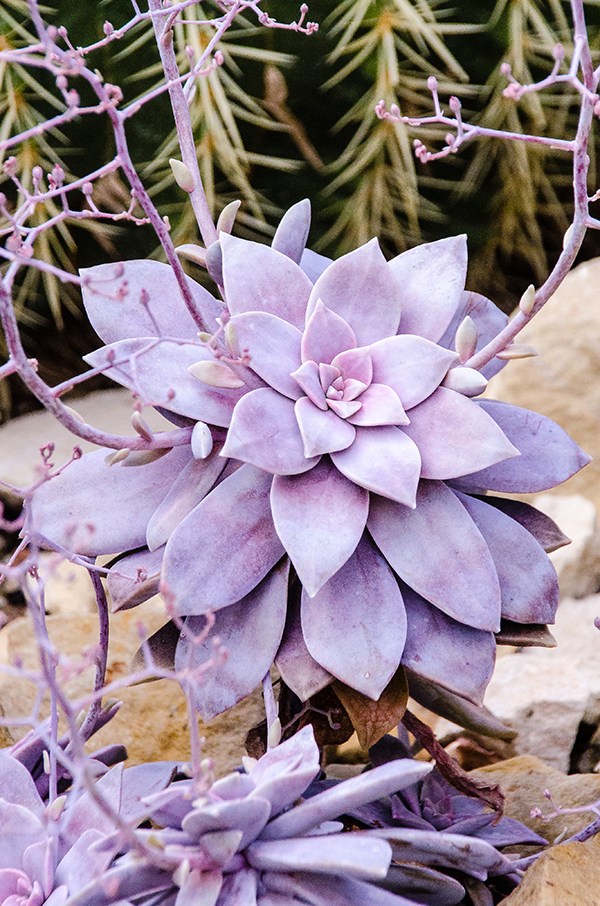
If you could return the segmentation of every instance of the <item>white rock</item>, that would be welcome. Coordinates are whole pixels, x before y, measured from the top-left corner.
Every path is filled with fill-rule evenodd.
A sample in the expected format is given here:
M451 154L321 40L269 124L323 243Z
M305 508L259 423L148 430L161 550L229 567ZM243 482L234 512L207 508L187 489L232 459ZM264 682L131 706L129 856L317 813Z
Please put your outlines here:
M543 494L534 498L533 504L557 523L563 532L571 539L571 543L551 553L550 558L558 572L561 597L581 598L596 593L600 588L600 529L595 506L591 501L580 495L561 496L549 494Z
M579 600L565 599L560 605L555 626L551 627L558 644L558 648L550 649L528 648L509 652L499 657L495 671L485 696L485 703L499 718L519 731L519 736L515 743L517 752L533 754L562 771L568 770L570 753L578 727L590 698L600 696L600 632L594 626L594 619L600 616L600 594Z
M538 412L551 418L563 427L595 460L561 486L556 493L582 494L600 508L600 307L598 300L600 281L600 257L580 265L569 274L550 300L517 337L517 342L531 345L541 353L537 357L512 361L497 375L490 380L485 395Z

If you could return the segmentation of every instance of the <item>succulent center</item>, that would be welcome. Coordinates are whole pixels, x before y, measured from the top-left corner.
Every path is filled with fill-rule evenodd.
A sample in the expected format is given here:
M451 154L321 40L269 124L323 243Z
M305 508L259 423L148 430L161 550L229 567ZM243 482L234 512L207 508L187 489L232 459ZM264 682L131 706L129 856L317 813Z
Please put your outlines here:
M354 378L344 378L342 371L335 366L321 363L318 367L321 387L325 395L326 406L342 418L347 418L359 411L362 405L357 398L367 388L367 384Z

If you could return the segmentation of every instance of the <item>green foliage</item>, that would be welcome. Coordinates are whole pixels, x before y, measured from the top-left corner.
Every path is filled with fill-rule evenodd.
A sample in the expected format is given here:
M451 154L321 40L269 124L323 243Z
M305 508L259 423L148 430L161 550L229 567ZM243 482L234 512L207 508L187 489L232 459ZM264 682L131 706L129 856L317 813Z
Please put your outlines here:
M262 233L269 233L267 215L275 213L266 196L261 196L252 186L250 175L255 166L291 174L302 167L302 161L249 149L241 133L244 127L261 133L283 130L282 125L269 113L264 104L245 89L244 64L248 61L257 69L269 72L278 67L289 67L294 61L293 55L259 46L256 41L262 37L263 28L251 23L249 19L239 16L218 46L224 57L224 64L197 81L195 91L190 101L190 114L195 137L199 166L210 208L214 218L235 194L244 202L239 219L241 223ZM180 71L185 72L189 66L185 52L187 47L193 48L196 60L204 52L214 32L212 26L200 24L210 17L199 2L187 8L183 15L184 20L174 28ZM173 180L168 158L180 156L176 136L172 131L161 144L154 159L143 170L143 174L152 184L154 193L170 189ZM173 220L173 238L176 244L195 238L197 230L190 206L182 212L179 198ZM139 78L162 78L162 67L158 62L139 74Z
M36 72L20 65L9 66L0 61L0 138L5 139L33 129L39 124L63 111L64 103L43 71ZM79 293L68 284L64 284L52 273L28 269L21 278L16 295L16 310L22 324L33 328L45 325L49 311L58 326L62 326L64 310L79 311ZM74 131L54 129L23 141L8 153L0 154L0 165L11 153L17 157L17 174L23 186L31 189L33 168L39 165L46 175L55 164L62 164L68 178L74 177L69 162L83 154L72 145ZM117 232L114 226L104 223L76 223L66 220L40 233L35 246L36 257L75 274L78 256L78 241L82 232L92 230L95 242L107 253L115 252L110 238ZM36 38L29 21L27 4L22 0L7 0L0 10L0 46L7 49L35 43ZM37 227L58 215L60 208L50 200L43 209L38 207L27 225ZM16 191L11 181L0 172L0 189L5 192L10 208L16 197ZM118 201L105 190L103 200L115 211ZM49 18L53 12L49 7L42 7L42 13ZM0 230L7 228L6 220L0 216Z
M433 111L426 78L436 75L443 105L453 93L461 98L465 119L488 127L566 137L574 130L576 105L572 90L561 86L524 97L518 104L502 96L501 62L509 61L515 76L524 83L544 77L552 67L552 48L561 40L569 60L572 47L567 5L557 0L454 0L315 0L307 14L321 23L319 33L309 36L260 26L252 13L237 21L221 44L225 64L198 81L191 108L199 162L211 208L215 215L234 197L243 200L237 227L247 238L267 238L281 210L308 195L313 202L312 246L327 254L340 254L378 234L390 256L421 241L466 230L472 258L471 285L510 307L528 282L540 283L559 251L571 204L571 156L538 145L481 138L447 159L424 164L415 160L412 143L417 135L431 147L444 143L440 128L418 129L377 119L373 107L381 98L413 117ZM169 100L163 93L128 123L131 153L162 214L169 215L176 244L197 240L198 234L187 199L173 182L167 158L178 155ZM106 259L107 253L120 258L145 257L157 251L151 228L97 224L91 229L66 222L41 236L36 254L71 271ZM113 158L113 138L104 117L85 117L19 148L19 174L26 185L36 164L46 171L59 159L67 172L78 177ZM151 25L145 21L120 43L96 50L89 60L109 81L122 86L128 104L159 83L160 68ZM55 113L62 103L51 80L18 67L0 69L0 135L12 135ZM102 0L84 5L59 0L43 13L48 21L65 25L75 46L98 40L105 18L118 27L132 16L130 0ZM23 323L36 326L52 316L59 326L65 309L77 307L76 293L34 271L20 286L19 307ZM206 0L189 8L175 30L176 49L185 72L187 45L199 54L213 30L202 22L219 11L215 1ZM5 0L0 9L0 39L6 47L30 42L25 0ZM100 184L98 203L108 210L122 210L127 191L116 175ZM282 23L299 17L298 0L263 0L262 8ZM587 0L586 9L593 36L600 20L599 0ZM596 237L587 245L587 256L599 253Z

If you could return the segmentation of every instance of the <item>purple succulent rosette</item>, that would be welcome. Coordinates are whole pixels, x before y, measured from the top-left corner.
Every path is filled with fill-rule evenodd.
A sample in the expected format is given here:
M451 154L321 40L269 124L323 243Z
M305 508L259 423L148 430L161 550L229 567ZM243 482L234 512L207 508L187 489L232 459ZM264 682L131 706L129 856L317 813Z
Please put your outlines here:
M187 906L192 903L207 906L293 906L300 903L316 906L403 906L439 902L451 906L464 900L465 886L443 872L459 865L464 876L485 881L491 875L510 872L510 862L487 842L457 835L409 831L410 840L389 840L379 831L347 832L337 816L418 781L430 773L431 765L409 759L392 761L305 800L299 799L320 771L319 753L311 727L305 727L290 739L268 750L260 760L245 759L246 772L232 773L209 785L184 779L152 790L123 812L132 823L139 846L113 856L119 833L107 837L92 849L107 860L104 869L91 876L85 888L79 887L72 898L56 901L62 906L104 906L135 903L145 906ZM158 764L136 767L138 788L146 771L160 772ZM152 818L153 829L139 828L141 818Z
M476 837L483 840L498 848L516 845L546 846L549 842L519 821L503 815L498 821L497 814L480 800L460 793L443 778L436 765L428 775L402 790L351 811L351 815L367 827L401 827L430 831L440 831ZM411 757L408 747L398 738L386 735L369 750L371 764L375 767ZM311 792L318 792L321 786L318 781L311 788Z
M495 359L478 372L464 366L454 349L457 330L468 314L477 329L479 349L503 328L507 318L485 297L465 290L467 254L464 235L422 245L387 262L375 240L332 262L305 249L310 215L305 201L285 214L271 247L223 234L209 253L210 272L222 288L226 306L190 278L189 287L209 331L219 319L212 343L200 339L169 266L152 261L125 261L121 271L107 264L85 271L84 302L93 326L108 345L85 358L180 425L194 426L190 443L160 454L133 454L109 468L105 449L85 455L36 492L29 512L28 528L46 543L89 555L124 554L108 576L115 607L131 607L161 588L194 633L201 631L207 612L215 612L214 633L231 653L225 664L209 672L195 693L198 710L207 719L235 704L255 688L274 661L285 683L304 701L335 678L376 701L401 664L419 683L434 684L478 706L494 667L496 640L503 619L518 628L553 622L558 599L556 574L545 552L566 542L552 521L528 505L485 495L487 491L522 493L542 491L562 482L590 460L553 421L523 409L477 396L505 362ZM212 642L193 646L183 637L172 645L175 666L199 666L213 656ZM154 641L164 645L170 630Z
M120 841L114 839L114 821L100 808L90 790L80 790L75 794L61 795L49 804L45 803L31 774L25 765L4 750L0 755L0 902L5 906L61 906L68 903L79 903L86 890L104 876L120 850ZM131 822L133 827L147 816L147 808L141 804L142 797L158 792L167 786L178 767L177 763L162 762L124 769L119 763L95 783L95 791L122 821ZM123 903L122 896L114 896L108 902Z

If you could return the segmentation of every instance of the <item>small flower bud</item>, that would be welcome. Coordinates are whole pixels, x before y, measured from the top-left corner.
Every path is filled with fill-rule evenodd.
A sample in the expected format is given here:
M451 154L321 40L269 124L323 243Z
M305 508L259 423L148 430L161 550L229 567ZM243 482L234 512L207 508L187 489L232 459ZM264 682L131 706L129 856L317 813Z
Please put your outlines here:
M467 314L457 329L455 340L455 347L461 362L467 361L475 352L478 338L478 331L474 321Z
M108 455L105 459L105 464L110 467L120 462L122 462L129 456L131 451L127 448L122 448Z
M120 102L123 98L123 94L121 89L119 86L108 83L105 86L108 97L115 104Z
M553 50L553 56L555 60L560 61L564 60L565 56L565 49L561 43L557 43Z
M103 31L106 36L109 37L114 33L114 27L108 20L104 23L103 27Z
M191 870L189 859L184 859L173 873L172 878L175 885L180 888L183 886Z
M462 105L459 99L455 96L451 96L448 103L451 110L456 114L460 111Z
M267 744L268 748L274 748L280 743L282 734L282 728L280 719L277 717L270 726L268 732Z
M480 395L485 389L488 383L486 378L479 372L473 368L461 366L457 366L449 370L442 384L445 387L468 397L472 397Z
M523 344L516 344L516 343L508 346L503 350L497 353L496 357L503 360L508 360L532 357L539 355L539 352L533 347Z
M164 850L165 845L161 839L155 834L151 833L146 839L146 843L150 846L152 846L160 850Z
M85 424L85 420L79 412L73 408L65 404L65 408L68 413L77 420L81 423Z
M531 313L535 302L535 287L531 283L523 294L520 300L519 305L520 310L525 314Z
M48 819L52 821L58 821L62 814L67 798L68 797L64 794L59 796L50 804L46 808L45 813Z
M175 250L178 255L202 267L206 267L206 250L204 247L193 244L184 244L186 245L178 246Z
M93 193L93 185L91 182L87 182L83 184L82 189L83 194L87 197L91 196Z
M515 100L519 100L522 94L522 90L520 86L514 83L510 83L503 91L502 94L504 98Z
M16 172L17 166L17 158L14 156L9 156L4 163L3 168L6 175L10 176L14 176Z
M500 73L505 76L509 76L511 73L511 67L509 63L505 62L503 62L500 67Z
M206 255L206 265L209 275L217 285L223 286L222 259L222 250L219 240L211 244L207 250Z
M240 379L230 367L225 364L215 361L201 361L194 364L188 368L188 372L194 377L203 383L208 385L226 389L238 389L244 386L244 381Z
M199 332L198 335L199 339L204 343L208 343L212 340L212 336L210 333L206 332Z
M168 453L171 448L167 447L148 450L135 451L129 454L127 458L122 462L122 467L135 467L149 464L161 458Z
M195 459L200 460L206 459L212 451L213 447L213 438L209 426L202 422L197 422L192 430L191 443L191 448Z
M230 234L234 224L237 212L241 204L241 200L235 200L224 207L218 219L216 228L218 234L220 231Z
M438 81L435 76L430 76L427 80L427 86L430 92L435 92L438 88Z
M138 411L134 411L131 417L132 426L137 433L147 441L151 441L154 439L154 435L150 427Z
M192 174L188 167L181 161L171 158L169 162L175 179L180 188L189 193L193 192L195 187L194 179Z
M230 321L226 326L224 331L226 344L229 351L232 356L236 357L240 357L240 349L236 330L234 325Z
M201 769L203 777L204 782L211 786L214 782L214 763L212 759L206 758L201 761Z
M571 224L567 229L563 237L563 241L562 245L564 250L567 246L570 240L573 233L574 225L575 224Z
M45 774L49 775L51 772L51 766L50 759L48 751L45 748L42 753L43 769Z
M57 87L60 91L65 91L68 86L68 82L67 77L63 74L59 74L56 79L56 83Z
M18 252L21 247L22 242L21 238L17 232L13 232L7 239L5 245L6 250L10 252L14 253Z

